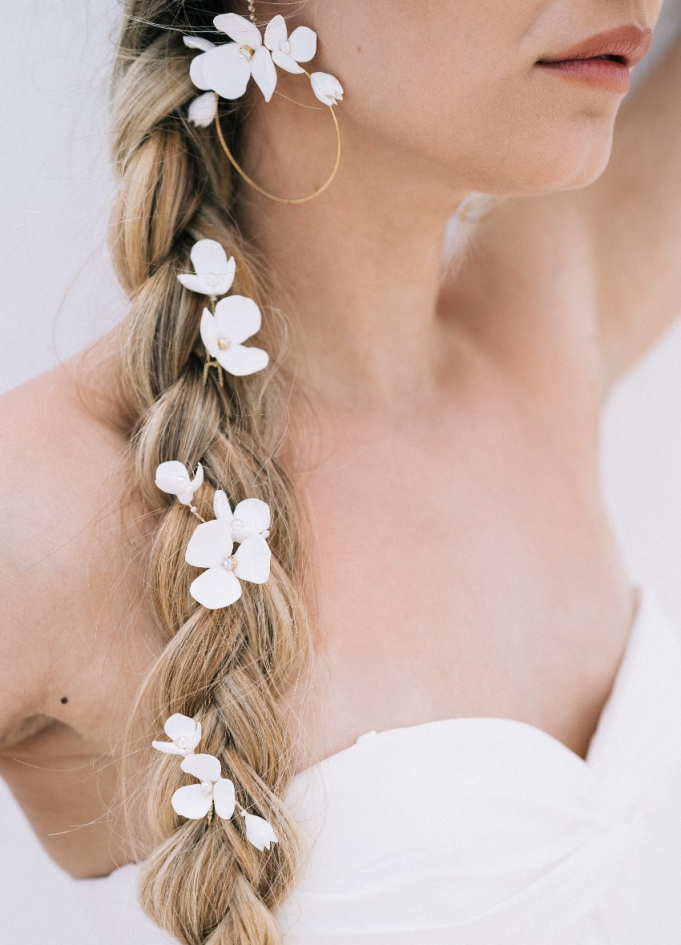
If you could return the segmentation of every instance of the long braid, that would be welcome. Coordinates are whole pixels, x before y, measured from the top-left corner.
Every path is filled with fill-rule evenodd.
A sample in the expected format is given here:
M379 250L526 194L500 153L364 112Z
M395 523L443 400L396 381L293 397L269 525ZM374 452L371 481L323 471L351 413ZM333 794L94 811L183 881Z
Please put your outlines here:
M264 586L249 584L240 601L225 610L209 611L193 602L187 590L196 573L184 563L184 551L197 524L185 507L167 502L153 543L149 574L150 591L166 645L146 684L159 719L176 712L202 719L202 751L220 758L225 774L234 782L239 806L270 821L279 839L270 852L258 852L245 838L242 819L186 821L175 816L169 799L183 779L175 758L156 759L149 791L149 816L156 848L144 869L140 897L151 918L187 945L271 945L279 940L271 909L284 896L295 872L296 842L280 798L291 775L289 738L277 701L300 673L309 650L308 631L301 600L301 560L297 504L286 476L274 458L281 432L282 387L273 368L244 379L226 377L222 386L212 370L205 382L198 330L203 299L181 288L176 273L190 269L189 250L198 238L216 238L237 261L236 290L264 304L263 280L253 271L235 228L229 224L229 173L209 131L195 129L185 118L187 102L195 93L188 76L189 51L182 45L182 32L209 32L213 15L224 10L224 4L185 5L154 0L128 0L114 83L113 150L121 184L113 215L111 245L119 276L131 300L131 310L120 330L121 385L130 422L136 484L149 508L158 508L162 498L154 486L155 467L168 459L205 466L206 482L196 497L200 512L208 517L215 489L224 487L233 503L254 495L269 503L273 513L271 578ZM240 117L236 109L230 117L234 130Z

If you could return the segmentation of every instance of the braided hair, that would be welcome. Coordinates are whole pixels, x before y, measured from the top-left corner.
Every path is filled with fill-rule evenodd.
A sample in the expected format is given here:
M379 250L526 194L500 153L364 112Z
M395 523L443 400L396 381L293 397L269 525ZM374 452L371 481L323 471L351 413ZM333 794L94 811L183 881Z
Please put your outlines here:
M162 498L154 486L154 471L160 463L176 459L193 468L201 461L207 479L195 502L205 517L217 489L225 489L234 502L256 495L269 504L273 514L271 579L264 585L251 585L235 606L211 612L192 601L187 589L196 572L182 558L196 523L180 503L164 502L152 548L147 585L166 646L143 686L159 719L175 712L202 719L203 750L218 757L235 786L239 805L271 822L279 841L269 852L260 852L247 842L242 819L189 821L177 817L169 801L182 776L171 757L156 758L148 780L149 818L155 850L144 866L140 890L142 904L152 919L186 945L273 945L279 938L272 912L293 881L297 840L280 798L292 774L289 738L279 698L299 675L311 647L301 592L303 574L298 503L290 482L275 458L284 420L282 405L286 402L282 371L270 370L242 379L210 371L205 379L199 327L203 299L181 287L176 274L190 269L189 250L198 239L216 239L237 262L236 289L266 307L264 334L271 339L281 327L267 301L266 281L250 257L234 221L235 180L212 130L195 128L187 118L187 103L197 94L188 76L191 53L183 43L183 34L211 36L213 16L226 11L224 1L127 0L115 69L112 102L113 155L119 181L111 225L112 258L132 306L119 331L120 381L129 428L135 482L147 507L158 510ZM237 151L243 106L233 103L221 117L223 130ZM277 338L267 346L279 351Z

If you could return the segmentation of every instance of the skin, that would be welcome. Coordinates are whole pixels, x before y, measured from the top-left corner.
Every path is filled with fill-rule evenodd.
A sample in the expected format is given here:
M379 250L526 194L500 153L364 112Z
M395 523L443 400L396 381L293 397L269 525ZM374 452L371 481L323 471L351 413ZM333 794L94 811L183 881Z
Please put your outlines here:
M598 471L598 421L609 388L667 326L681 307L681 187L675 165L681 152L681 41L622 107L622 96L538 71L533 63L597 32L631 22L653 28L660 10L658 0L540 0L435 2L319 0L307 4L299 19L318 30L322 43L313 67L339 75L347 92L339 112L345 156L338 177L324 197L298 208L274 206L248 191L240 209L241 224L273 269L276 302L294 315L294 389L290 435L281 457L309 505L320 652L302 699L290 700L298 723L300 769L342 749L365 732L447 718L482 715L525 720L584 758L626 645L636 603L604 510ZM0 694L1 768L50 853L75 876L104 875L133 856L116 815L106 815L115 788L120 739L136 686L160 646L139 576L155 522L120 491L125 460L109 359L114 339L109 336L93 352L32 381L0 400L0 434L9 454L3 484ZM248 172L278 194L306 194L324 180L333 161L332 129L325 113L291 104L284 95L314 105L296 76L283 77L269 106L255 92L245 151ZM446 220L472 190L509 198L480 224L472 248L442 283L441 248ZM281 7L260 5L263 21Z

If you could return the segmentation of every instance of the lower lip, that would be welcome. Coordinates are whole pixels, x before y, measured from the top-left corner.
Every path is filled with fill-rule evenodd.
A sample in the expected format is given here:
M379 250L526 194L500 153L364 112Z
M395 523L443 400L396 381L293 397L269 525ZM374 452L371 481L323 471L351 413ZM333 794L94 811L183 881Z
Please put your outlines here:
M621 94L626 94L630 87L631 76L628 67L623 63L611 60L592 58L590 59L578 59L547 63L536 63L543 69L554 73L570 80L593 85L597 85L606 90Z

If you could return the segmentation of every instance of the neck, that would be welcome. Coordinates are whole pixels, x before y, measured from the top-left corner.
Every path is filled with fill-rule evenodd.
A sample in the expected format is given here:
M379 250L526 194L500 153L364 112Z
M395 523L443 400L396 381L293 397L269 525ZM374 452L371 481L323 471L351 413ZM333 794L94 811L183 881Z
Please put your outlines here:
M271 273L274 305L285 310L292 323L296 381L320 399L348 404L396 402L429 390L438 374L443 326L436 313L442 274L443 242L446 223L466 193L456 191L412 159L390 152L389 145L368 142L365 134L354 134L339 112L345 154L335 181L322 196L300 206L282 205L269 201L242 184L239 222ZM285 100L259 108L249 117L245 161L249 173L272 192L291 196L313 192L327 176L334 160L333 127L324 109L308 109Z

